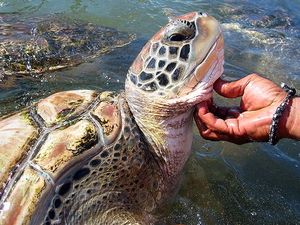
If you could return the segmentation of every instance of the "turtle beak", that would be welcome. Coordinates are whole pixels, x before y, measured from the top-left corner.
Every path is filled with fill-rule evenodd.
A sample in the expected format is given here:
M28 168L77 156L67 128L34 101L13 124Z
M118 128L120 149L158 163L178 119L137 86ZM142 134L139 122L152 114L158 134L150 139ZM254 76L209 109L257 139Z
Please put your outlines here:
M200 83L204 83L204 86L211 85L221 76L223 72L224 56L224 42L221 29L219 24L216 19L212 17L202 13L196 20L196 24L197 34L194 39L191 46L191 50L192 58L191 56L190 68L186 71L191 71L186 77L185 83L179 91L177 96L183 96L193 91Z

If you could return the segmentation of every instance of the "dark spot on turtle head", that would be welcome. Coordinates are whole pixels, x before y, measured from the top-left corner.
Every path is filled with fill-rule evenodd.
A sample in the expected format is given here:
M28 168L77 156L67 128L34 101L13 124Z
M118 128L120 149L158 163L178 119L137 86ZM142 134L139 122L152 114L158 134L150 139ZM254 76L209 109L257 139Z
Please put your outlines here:
M57 199L55 199L54 203L54 207L57 208L59 208L60 207L62 202L61 201L58 197Z
M177 67L179 68L175 68L177 69L173 72L171 77L173 81L178 81L183 71L183 68L181 67Z
M64 183L64 184L60 186L58 193L58 194L62 196L69 192L70 188L71 188L71 184L73 183L69 182L66 182L68 183Z
M177 55L178 49L178 47L169 47L169 53L172 55Z
M130 123L130 119L127 117L126 116L125 121L126 123Z
M130 129L127 125L124 129L125 134L126 133L129 133L130 131Z
M190 45L188 44L186 45L184 45L181 50L180 54L180 58L184 59L182 60L187 60L189 56L190 50Z
M164 86L168 85L169 81L167 75L163 74L161 74L161 75L157 77L158 81L159 81L159 85Z
M161 68L167 63L165 61L161 60L160 60L158 64L159 68Z
M137 84L137 77L135 75L131 74L130 77L130 79L133 84Z
M163 45L159 50L159 55L161 55L161 56L165 54L166 53L166 49Z
M48 213L48 215L49 219L53 220L55 217L55 212L52 208Z
M140 75L140 80L145 81L145 80L149 80L149 79L153 78L153 75L149 73L142 72Z
M107 151L103 151L100 155L101 158L105 158L109 155Z
M95 167L99 165L100 165L101 161L100 159L94 159L90 161L90 166Z
M156 61L153 57L148 64L147 67L147 68L151 69L155 68Z
M119 152L115 152L117 153L114 153L114 157L120 157L120 153Z
M170 72L176 67L176 63L174 62L171 63L167 65L169 66L166 67L166 71Z
M157 90L157 84L154 82L150 82L152 83L145 84L142 88L143 90L148 91L153 91Z
M157 43L153 43L152 46L152 50L154 54L157 50L159 46L159 44Z
M79 180L86 176L90 173L90 169L88 168L83 168L79 170L74 174L73 179L75 180Z
M121 145L117 143L116 145L115 143L114 150L116 151L120 150L121 146Z

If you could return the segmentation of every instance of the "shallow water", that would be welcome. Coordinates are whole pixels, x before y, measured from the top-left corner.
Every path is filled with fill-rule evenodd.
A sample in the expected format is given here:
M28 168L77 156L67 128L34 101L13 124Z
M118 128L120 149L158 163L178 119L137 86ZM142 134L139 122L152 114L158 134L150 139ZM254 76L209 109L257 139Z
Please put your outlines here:
M101 90L122 90L127 69L143 45L159 27L168 21L168 16L176 15L192 11L204 11L214 16L223 24L225 39L225 76L228 80L240 78L251 72L258 72L278 83L282 81L294 86L300 92L300 74L299 70L300 48L300 0L259 0L195 1L182 0L170 1L155 0L125 1L117 0L111 1L89 0L0 0L0 13L19 13L20 17L48 15L50 13L61 13L71 18L81 19L93 23L112 27L137 34L137 39L129 45L104 56L70 69L47 74L40 79L33 78L16 80L14 86L0 89L0 115L19 109L42 97L58 91L85 88ZM262 143L253 143L240 146L224 142L212 142L201 139L195 130L193 153L185 169L184 177L178 194L165 210L160 224L296 224L300 224L300 143L292 140L283 140L275 147ZM217 102L229 104L227 100L219 98Z

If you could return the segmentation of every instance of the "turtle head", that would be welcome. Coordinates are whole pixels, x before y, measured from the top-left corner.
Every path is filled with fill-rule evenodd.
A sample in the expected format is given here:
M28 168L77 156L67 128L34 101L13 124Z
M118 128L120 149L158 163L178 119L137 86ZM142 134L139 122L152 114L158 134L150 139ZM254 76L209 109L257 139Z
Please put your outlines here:
M142 50L130 68L127 76L126 87L126 92L134 92L147 98L177 103L180 102L189 102L195 104L200 101L210 97L212 84L223 73L223 38L220 25L214 18L203 13L192 12L172 19L168 24L152 37Z
M219 23L214 18L202 13L193 12L177 17L172 20L149 40L133 63L128 72L125 87L125 93L127 102L134 117L139 127L150 144L154 153L161 162L162 171L166 171L170 176L177 174L183 167L190 153L193 135L192 134L192 126L193 120L192 113L195 105L200 102L208 99L212 96L213 83L223 72L224 53L223 46L223 37Z

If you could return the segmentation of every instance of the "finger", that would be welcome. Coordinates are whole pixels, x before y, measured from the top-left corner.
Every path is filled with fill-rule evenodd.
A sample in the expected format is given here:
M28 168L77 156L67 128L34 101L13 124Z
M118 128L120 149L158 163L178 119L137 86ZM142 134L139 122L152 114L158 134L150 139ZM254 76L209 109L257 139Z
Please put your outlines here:
M244 137L236 136L229 134L225 134L221 133L217 130L215 131L206 127L206 126L195 113L194 115L195 117L195 121L199 131L200 135L205 139L213 141L226 141L231 142L237 144L242 144L247 143L252 141L248 139L250 138Z
M202 124L202 122L197 116L195 112L194 114L194 118L197 126L200 133L201 134L207 130L207 128L203 122Z
M195 116L195 121L199 131L200 135L204 138L208 140L216 141L223 140L225 140L224 141L229 139L228 136L221 134L215 133L217 132L212 131L206 127L204 123L202 123L200 119L196 117Z
M221 133L228 133L228 127L225 121L224 120L217 117L207 109L209 108L207 107L199 105L198 105L195 113L196 113L195 117L196 121L198 119L203 123L204 123L206 127L210 129L219 131Z
M249 83L253 79L258 75L252 74L241 79L236 81L231 81L233 82L223 80L220 78L215 82L214 87L215 91L222 96L229 98L234 98L242 96L246 87Z
M252 142L248 137L242 137L230 135L220 133L212 131L213 130L208 129L206 131L200 132L201 136L206 139L208 140L215 141L225 141L234 143L239 145L247 143Z
M202 137L208 140L215 141L229 141L231 140L229 136L227 135L212 131L213 130L208 129L202 132L200 132L200 133Z
M209 112L211 107L211 101L203 101L205 102L200 102L196 107L196 114L194 115L203 115Z

